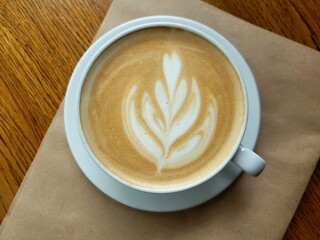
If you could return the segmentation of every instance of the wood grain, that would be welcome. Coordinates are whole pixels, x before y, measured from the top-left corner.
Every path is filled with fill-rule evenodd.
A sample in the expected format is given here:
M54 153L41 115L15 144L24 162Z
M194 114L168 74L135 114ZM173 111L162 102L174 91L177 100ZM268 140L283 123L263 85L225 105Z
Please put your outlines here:
M0 219L3 219L18 188L26 172L55 113L63 98L69 78L77 62L90 44L105 15L109 5L106 1L98 0L62 1L35 1L31 0L15 2L2 0L0 4L0 37L1 41L0 48L0 64L1 68L0 81L0 157Z
M102 21L111 1L101 0L83 0L73 1L69 0L17 1L0 0L0 95L0 223L4 217L34 157L42 139L55 113L63 98L69 78L77 62L92 40ZM205 0L210 4L261 27L318 50L320 49L320 1L286 0L264 0L260 1L252 0L227 1L223 0ZM320 211L320 193L319 189L320 168L318 164L297 211L289 227L284 239L320 239L319 221Z

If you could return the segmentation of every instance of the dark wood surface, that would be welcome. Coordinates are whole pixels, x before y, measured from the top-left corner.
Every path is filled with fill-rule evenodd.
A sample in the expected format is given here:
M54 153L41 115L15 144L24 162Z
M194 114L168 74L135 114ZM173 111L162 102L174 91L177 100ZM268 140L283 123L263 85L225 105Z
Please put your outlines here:
M69 78L77 62L90 44L109 7L110 1L104 0L80 0L76 1L66 0L51 0L36 1L32 0L16 1L0 0L0 128L0 224L3 219L32 161L49 125L53 118L58 107L63 99ZM286 0L241 0L237 1L215 0L206 0L206 2L256 25L286 37L317 50L320 50L320 1ZM320 239L320 193L319 188L320 168L318 164L295 215L288 229L284 239Z

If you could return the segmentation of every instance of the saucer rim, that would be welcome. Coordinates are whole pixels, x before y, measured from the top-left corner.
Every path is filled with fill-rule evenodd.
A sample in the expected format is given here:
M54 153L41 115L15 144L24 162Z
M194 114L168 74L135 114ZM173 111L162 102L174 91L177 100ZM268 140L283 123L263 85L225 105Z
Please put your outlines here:
M74 101L70 101L77 93L77 86L74 84L69 84L64 105L64 112L65 130L69 146L76 162L82 171L86 176L97 188L110 197L128 206L143 210L161 212L176 211L192 207L200 204L218 195L232 184L243 171L230 161L221 171L210 179L195 187L177 192L161 193L156 193L142 192L122 184L111 177L102 170L94 161L86 150L83 142L77 128L77 116ZM241 72L247 92L248 105L247 106L247 126L240 144L252 150L254 149L258 137L260 126L261 110L258 89L252 73L248 65L240 54L239 64L241 67ZM91 56L88 54L83 56L89 60ZM70 83L77 73L75 71L70 81ZM208 188L214 188L214 190L207 191ZM95 47L97 50L100 46L96 44ZM81 69L81 65L76 67ZM94 48L91 53L94 54ZM130 195L130 199L126 198Z

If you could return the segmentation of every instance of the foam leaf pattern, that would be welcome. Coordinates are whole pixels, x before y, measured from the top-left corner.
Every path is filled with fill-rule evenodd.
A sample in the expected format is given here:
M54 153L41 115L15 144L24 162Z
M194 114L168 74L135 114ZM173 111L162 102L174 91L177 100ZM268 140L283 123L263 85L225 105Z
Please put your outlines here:
M214 134L215 122L215 100L211 98L207 108L205 118L199 124L199 120L201 105L201 94L197 81L193 76L181 77L182 62L178 54L173 52L170 56L167 52L163 57L162 66L164 75L164 79L156 80L154 86L154 99L148 92L144 92L140 101L137 97L138 85L132 86L123 104L123 115L125 130L134 147L146 158L157 166L157 173L160 174L162 169L167 168L179 167L189 163L199 158L207 148ZM197 127L194 126L197 122Z

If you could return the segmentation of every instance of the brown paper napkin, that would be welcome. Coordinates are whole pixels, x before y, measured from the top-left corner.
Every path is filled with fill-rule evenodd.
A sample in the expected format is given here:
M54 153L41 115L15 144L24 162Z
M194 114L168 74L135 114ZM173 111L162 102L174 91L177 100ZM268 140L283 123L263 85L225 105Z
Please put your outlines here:
M62 106L58 111L24 180L6 218L1 227L0 239L281 239L293 215L319 157L320 133L320 79L320 53L256 27L201 2L180 0L170 1L143 0L139 1L115 0L112 5L98 33L98 37L112 27L133 18L157 14L168 14L188 17L207 24L224 35L236 45L251 67L258 83L262 104L262 120L261 131L256 151L265 158L267 165L265 171L256 179L244 174L227 190L219 196L203 205L182 212L159 214L140 211L126 207L110 199L93 186L82 173L74 161L67 144L64 130Z

